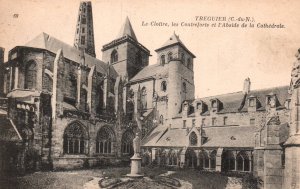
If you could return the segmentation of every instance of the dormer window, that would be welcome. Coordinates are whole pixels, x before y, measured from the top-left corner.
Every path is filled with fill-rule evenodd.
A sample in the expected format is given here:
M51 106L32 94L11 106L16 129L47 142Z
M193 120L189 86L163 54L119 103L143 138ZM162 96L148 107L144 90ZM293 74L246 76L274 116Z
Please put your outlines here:
M207 110L207 105L202 101L200 100L193 103L193 104L195 111L196 115L200 115L201 114Z
M278 104L277 102L277 98L275 94L271 93L270 94L266 96L266 106L270 107L271 108L276 108Z
M256 105L255 100L256 99L252 98L250 99L249 100L249 107L254 107Z
M215 100L213 101L212 102L212 108L217 108L217 101Z
M250 96L248 99L248 111L256 111L258 107L257 106L257 98L254 96Z
M217 112L216 111L218 112L221 108L221 104L219 100L217 99L212 99L211 102L211 107L213 112Z

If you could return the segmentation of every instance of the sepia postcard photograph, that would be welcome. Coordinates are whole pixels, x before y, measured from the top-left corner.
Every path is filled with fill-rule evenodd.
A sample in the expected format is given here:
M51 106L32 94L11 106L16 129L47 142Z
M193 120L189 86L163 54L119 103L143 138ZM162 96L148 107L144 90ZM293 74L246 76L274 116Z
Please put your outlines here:
M243 0L202 0L113 0L0 0L0 189L182 189L300 189L300 0Z

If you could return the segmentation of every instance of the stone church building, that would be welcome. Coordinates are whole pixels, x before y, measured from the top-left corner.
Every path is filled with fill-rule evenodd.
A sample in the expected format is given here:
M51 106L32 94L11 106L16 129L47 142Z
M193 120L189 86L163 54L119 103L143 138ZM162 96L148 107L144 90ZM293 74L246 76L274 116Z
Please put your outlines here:
M300 49L298 50L292 72L290 85L251 91L251 80L246 78L239 92L195 99L194 71L193 67L195 56L174 32L162 45L156 49L157 59L156 64L149 65L150 51L138 41L130 22L127 17L117 38L102 46L102 60L96 59L92 10L91 2L80 2L73 47L45 33L39 35L23 46L17 46L9 51L8 61L2 64L0 85L1 91L5 98L1 98L1 105L5 104L0 111L1 132L0 143L10 147L0 147L0 170L5 171L5 161L9 160L16 171L22 171L44 169L69 169L98 166L128 164L133 152L132 142L136 132L141 132L143 165L198 168L209 171L253 173L264 181L264 188L300 188L300 135Z

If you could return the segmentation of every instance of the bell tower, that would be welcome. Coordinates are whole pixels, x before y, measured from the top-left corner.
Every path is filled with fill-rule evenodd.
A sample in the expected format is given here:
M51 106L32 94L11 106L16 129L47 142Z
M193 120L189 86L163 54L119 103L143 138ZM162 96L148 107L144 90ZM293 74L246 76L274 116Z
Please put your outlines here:
M119 75L126 76L130 79L134 76L143 68L149 64L149 60L150 52L148 49L138 42L138 41L131 24L129 18L127 17L116 39L105 45L104 45L102 49L103 55L102 57L104 62L109 63L112 65Z
M92 10L92 6L90 1L84 1L80 3L78 14L78 18L76 27L74 43L74 46L79 49L92 56L92 57L96 57L95 51L94 36L93 21Z

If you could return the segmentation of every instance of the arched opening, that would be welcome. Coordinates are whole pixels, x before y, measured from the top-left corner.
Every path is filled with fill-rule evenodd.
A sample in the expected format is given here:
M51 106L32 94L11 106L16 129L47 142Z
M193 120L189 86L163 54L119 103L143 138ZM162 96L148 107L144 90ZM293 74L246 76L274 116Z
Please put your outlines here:
M141 91L141 108L142 110L146 110L147 108L147 94L146 87L143 87Z
M109 154L113 152L113 141L115 141L115 135L112 129L107 126L104 126L98 131L96 141L96 153L103 154Z
M186 151L185 158L186 163L185 163L187 167L194 168L197 166L197 157L195 152L193 151L195 150L190 149Z
M202 169L209 169L210 167L209 159L208 155L205 151L201 151L199 155L199 168Z
M216 167L216 155L217 151L215 150L211 152L210 157L210 169L213 169L213 171Z
M236 158L237 170L240 171L250 171L250 165L251 167L250 160L250 159L246 152L242 151L238 153Z
M162 91L166 92L167 88L167 84L166 81L163 81L161 84L161 91Z
M64 132L63 145L63 150L65 154L84 154L86 153L85 146L87 143L87 141L88 137L85 129L81 124L77 122L74 122L67 126L67 127Z
M83 111L88 112L89 110L88 103L87 102L88 98L86 97L88 97L87 92L85 89L82 89L81 92L82 105Z
M223 151L222 158L222 171L231 171L235 170L235 159L234 155L232 151L225 151L224 153Z
M25 84L24 88L27 89L35 89L36 85L37 74L37 70L35 61L31 60L33 61L29 61L26 65L25 70Z
M131 131L125 131L122 136L122 145L121 150L123 155L133 155L134 151L133 150L133 145L134 133Z
M195 132L194 131L190 134L189 138L190 144L190 146L197 146L198 140L198 138Z
M175 150L171 150L169 154L169 165L172 166L177 166L178 158L177 159L177 154Z
M113 50L111 54L111 63L117 62L118 60L118 52L115 50Z

